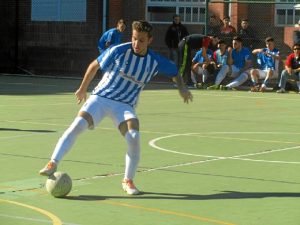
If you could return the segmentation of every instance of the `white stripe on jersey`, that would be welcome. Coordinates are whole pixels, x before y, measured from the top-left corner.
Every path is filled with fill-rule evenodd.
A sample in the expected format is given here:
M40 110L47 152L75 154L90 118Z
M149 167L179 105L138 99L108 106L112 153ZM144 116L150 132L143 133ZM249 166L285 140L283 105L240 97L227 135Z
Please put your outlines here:
M175 65L153 52L152 51L148 51L147 55L143 57L134 54L130 43L126 43L111 48L97 58L101 69L104 73L103 77L92 93L103 97L135 106L137 102L140 92L144 87L154 76L158 74L159 68L159 63L163 63L164 69L163 71L169 76L175 76L174 71L177 70Z

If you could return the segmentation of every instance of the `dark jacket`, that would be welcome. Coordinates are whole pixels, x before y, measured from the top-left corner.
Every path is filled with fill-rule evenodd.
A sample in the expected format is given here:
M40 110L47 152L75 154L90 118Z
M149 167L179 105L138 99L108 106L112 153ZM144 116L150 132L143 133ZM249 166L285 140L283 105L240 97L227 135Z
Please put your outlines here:
M250 48L253 48L253 43L254 45L256 41L257 42L258 38L257 40L255 32L251 27L246 28L248 29L240 29L239 34L240 38L241 37L243 41L243 46Z
M169 49L170 48L178 48L178 44L183 38L189 34L186 27L180 23L179 24L175 24L173 21L173 24L169 26L169 27L166 33L165 38L165 42Z

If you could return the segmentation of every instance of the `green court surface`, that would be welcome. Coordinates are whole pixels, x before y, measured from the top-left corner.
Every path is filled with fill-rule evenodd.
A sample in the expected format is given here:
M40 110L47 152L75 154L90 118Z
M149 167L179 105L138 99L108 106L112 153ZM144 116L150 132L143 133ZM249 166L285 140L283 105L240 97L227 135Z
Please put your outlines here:
M127 196L121 188L126 147L124 140L109 119L105 119L95 130L86 132L80 136L73 148L66 156L59 166L59 170L69 173L73 180L73 189L67 198L57 199L50 196L46 191L44 185L46 178L38 176L38 171L46 164L59 137L72 121L79 109L73 93L81 81L79 80L0 76L0 163L1 167L0 188L0 225L33 225L37 224L72 225L226 225L300 225L300 98L300 94L252 93L244 91L220 91L192 90L194 97L193 103L187 105L182 102L176 90L170 85L151 85L142 93L137 109L141 125L142 156L135 182L143 194L136 196Z

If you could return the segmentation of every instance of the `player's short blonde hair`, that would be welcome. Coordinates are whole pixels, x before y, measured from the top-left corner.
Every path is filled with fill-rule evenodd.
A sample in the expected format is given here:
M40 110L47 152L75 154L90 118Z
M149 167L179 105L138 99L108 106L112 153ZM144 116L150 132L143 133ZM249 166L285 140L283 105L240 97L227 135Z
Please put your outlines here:
M146 21L142 20L138 20L140 21L134 21L132 24L132 30L135 30L139 32L146 32L148 35L148 37L152 37L153 34L152 33L153 28L151 24Z

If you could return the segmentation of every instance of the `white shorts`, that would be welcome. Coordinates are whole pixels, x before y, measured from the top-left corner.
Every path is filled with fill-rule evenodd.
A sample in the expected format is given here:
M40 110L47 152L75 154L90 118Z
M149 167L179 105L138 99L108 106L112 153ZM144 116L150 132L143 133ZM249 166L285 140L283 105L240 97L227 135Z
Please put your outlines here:
M137 119L137 116L133 107L127 104L120 102L101 97L97 95L91 95L81 108L80 111L83 111L88 113L92 116L93 120L94 126L96 126L101 122L104 117L109 116L113 121L116 127L119 127L120 123L134 118ZM92 129L95 127L91 127L88 129Z
M267 70L255 69L257 70L259 75L258 78L261 79L265 79L267 76L267 74L269 70L265 69ZM278 76L278 72L273 70L273 74L272 78L277 78Z

